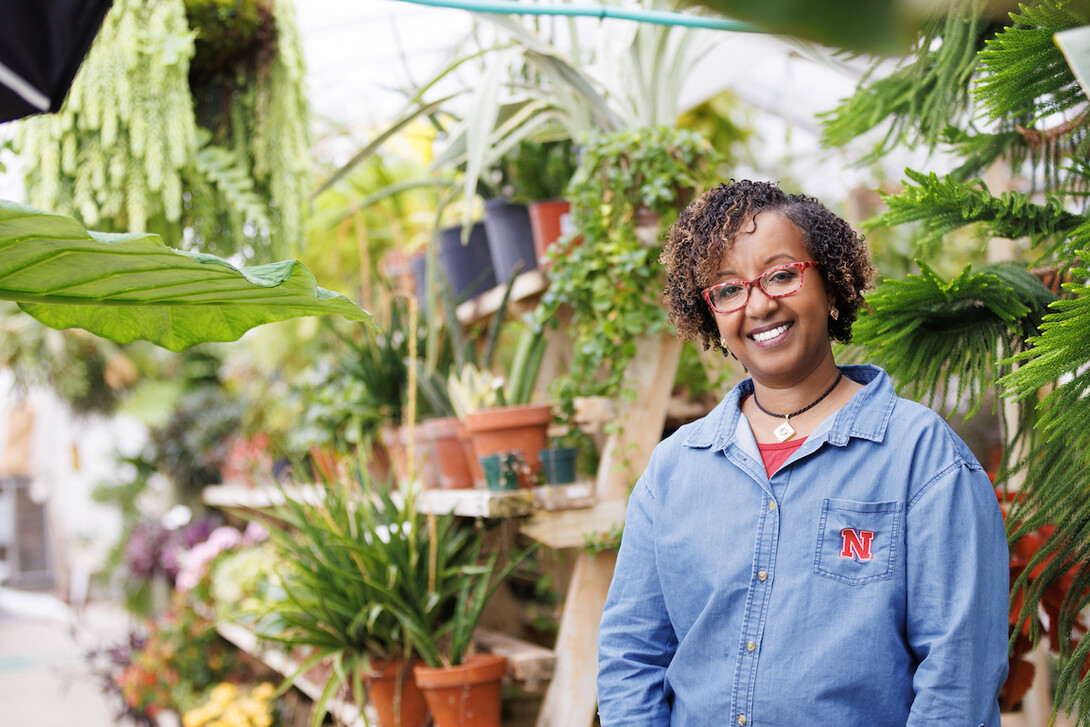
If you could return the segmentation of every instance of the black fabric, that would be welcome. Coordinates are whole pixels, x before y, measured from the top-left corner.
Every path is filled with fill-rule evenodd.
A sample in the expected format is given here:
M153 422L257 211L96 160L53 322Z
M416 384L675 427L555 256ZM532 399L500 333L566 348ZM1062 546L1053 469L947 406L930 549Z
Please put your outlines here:
M112 0L0 0L0 63L47 97L50 113L59 110L81 63L100 28ZM0 123L42 111L0 81Z

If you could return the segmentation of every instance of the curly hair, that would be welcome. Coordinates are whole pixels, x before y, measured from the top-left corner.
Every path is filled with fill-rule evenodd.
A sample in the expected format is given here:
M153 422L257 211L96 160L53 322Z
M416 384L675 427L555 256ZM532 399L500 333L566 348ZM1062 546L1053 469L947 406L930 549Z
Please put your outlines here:
M667 281L663 298L671 320L682 340L702 340L705 350L715 347L726 354L714 316L701 295L703 289L711 285L724 253L730 250L743 225L748 231L757 214L763 211L773 212L791 221L800 231L839 313L838 319L828 319L830 339L850 343L852 325L863 302L863 292L869 287L874 271L863 239L841 218L830 211L815 198L785 193L774 184L744 180L731 180L707 191L695 200L680 214L672 227L660 259L666 271Z

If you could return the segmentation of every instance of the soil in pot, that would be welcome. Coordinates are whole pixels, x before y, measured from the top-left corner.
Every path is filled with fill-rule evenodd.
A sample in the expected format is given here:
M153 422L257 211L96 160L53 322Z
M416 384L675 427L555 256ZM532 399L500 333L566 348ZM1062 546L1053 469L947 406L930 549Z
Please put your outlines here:
M392 661L374 664L375 669L373 673L365 676L369 692L369 700L376 712L379 727L424 727L428 722L430 713L423 693L416 684L413 672L413 665ZM400 677L400 697L397 696ZM399 675L399 666L403 667Z
M506 671L506 658L492 654L479 654L466 658L462 665L446 668L434 668L418 666L413 669L417 684L423 692L433 715L435 727L500 727L502 679Z

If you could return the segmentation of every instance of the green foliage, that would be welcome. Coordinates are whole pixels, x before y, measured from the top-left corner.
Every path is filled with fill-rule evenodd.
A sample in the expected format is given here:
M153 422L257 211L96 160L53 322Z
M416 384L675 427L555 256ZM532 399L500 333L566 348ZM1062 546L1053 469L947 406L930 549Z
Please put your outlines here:
M1004 427L1006 470L999 477L1011 482L1024 475L1007 520L1012 544L1032 533L1044 542L1012 586L1012 597L1019 606L1012 641L1025 627L1035 642L1041 636L1037 614L1044 601L1060 611L1050 626L1049 643L1061 656L1054 710L1078 710L1078 725L1090 725L1090 680L1084 676L1090 644L1077 620L1090 601L1090 572L1084 566L1090 556L1090 437L1087 433L1090 345L1086 256L1090 248L1090 217L1086 215L1090 174L1090 104L1055 42L1056 32L1088 25L1085 2L1044 0L1020 6L1005 29L996 29L969 63L941 60L930 45L919 45L915 61L945 75L971 69L962 77L970 107L952 106L951 126L941 129L941 141L962 159L960 167L946 177L909 171L905 192L885 198L890 208L873 225L916 223L921 248L936 252L955 230L973 224L983 237L1025 238L1043 267L1035 276L1066 281L1060 299L1043 308L1048 299L1029 271L986 269L943 283L921 262L922 275L885 284L868 299L873 311L860 319L855 336L916 395L933 401L955 383L977 409L987 387L996 385L1009 400L1020 404L1018 424ZM912 105L888 106L894 129L886 144L925 140L935 149L935 125L925 125ZM987 168L993 175L1002 161L1029 191L993 196L976 176ZM834 118L860 133L886 116L842 115Z
M236 340L254 326L301 316L339 313L353 320L369 321L370 315L342 296L317 286L312 274L294 259L241 269L218 257L166 247L158 237L148 234L108 234L89 231L71 217L43 212L0 200L0 300L18 301L21 309L43 324L58 329L81 328L119 343L146 340L175 351L203 342Z
M1086 99L1062 53L1053 40L1054 33L1087 24L1090 20L1073 11L1064 2L1045 2L1035 5L1022 5L1018 14L1011 14L1014 24L986 41L987 48L978 54L983 73L973 92L985 112L993 119L1004 119L1005 126L1012 127L1016 119L1028 126L1054 113L1068 111L1086 106Z
M109 231L156 232L176 245L182 245L184 228L203 249L225 255L237 253L263 262L301 248L303 208L311 177L301 49L290 0L278 0L270 8L257 0L236 4L266 18L268 47L243 37L231 52L196 41L199 32L190 26L185 1L118 0L111 8L60 112L19 122L16 150L28 161L25 181L30 205L75 216L86 224ZM202 69L229 59L230 84L221 86L225 71L210 75ZM198 74L189 73L200 46L216 57L197 60ZM228 104L212 108L205 102L209 97ZM211 82L215 90L190 85Z
M992 236L1011 238L1030 237L1035 245L1053 247L1069 234L1076 240L1085 240L1087 217L1067 211L1064 197L1049 195L1044 205L1031 202L1027 195L1016 192L1006 192L998 197L992 196L981 180L962 182L950 175L941 178L934 173L926 174L906 169L905 174L916 185L907 185L904 191L895 195L884 194L883 199L890 208L867 226L893 226L920 221L917 243L926 252L935 253L946 234L968 225L984 223Z
M557 141L543 142L522 141L498 164L509 187L501 190L512 202L527 203L561 198L576 169L576 157L573 143L569 138Z
M947 13L929 19L908 58L898 70L883 78L874 79L871 74L864 78L856 92L833 111L823 114L823 144L829 147L841 146L887 120L890 126L881 144L863 161L873 161L898 144L918 140L934 148L951 122L964 115L969 106L969 83L978 65L977 52L997 29L980 16L981 2L977 0L961 0Z
M570 329L575 333L574 357L569 375L558 378L554 391L563 410L571 414L575 395L620 395L625 368L636 352L638 338L663 330L668 322L659 300L662 288L659 240L641 241L637 235L638 211L651 214L663 231L704 182L709 166L713 166L718 156L703 137L694 131L654 127L637 131L603 134L588 139L583 148L580 167L567 190L576 234L561 241L551 254L553 263L550 285L537 312L537 326L554 320L562 305L572 307Z
M284 629L267 637L289 646L307 646L315 652L296 674L320 660L332 658L335 668L328 694L353 683L357 704L363 701L358 675L375 659L406 659L415 652L431 666L461 664L484 605L495 589L534 548L512 558L497 573L498 552L482 558L483 532L455 515L426 516L417 510L412 494L391 495L373 490L365 480L358 482L331 483L309 498L288 498L271 514L285 528L272 531L280 556L296 566L283 580L284 599L269 606L269 613ZM324 703L319 704L312 724L319 725L325 713Z
M1056 297L1025 269L1012 264L985 267L975 272L968 267L952 281L944 281L922 261L920 275L886 281L866 298L871 311L865 311L852 330L855 344L866 347L869 357L884 367L909 395L942 409L952 408L967 395L973 404L965 418L975 414L999 375L1009 370L1009 364L1000 363L1022 348L1026 340L1035 334L1046 307ZM957 391L947 391L954 384Z

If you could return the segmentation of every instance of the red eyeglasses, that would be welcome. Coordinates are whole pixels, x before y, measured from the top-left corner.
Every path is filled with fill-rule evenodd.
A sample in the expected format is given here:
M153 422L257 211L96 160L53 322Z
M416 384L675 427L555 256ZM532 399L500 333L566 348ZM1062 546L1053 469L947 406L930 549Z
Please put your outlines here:
M753 285L759 285L762 291L770 298L780 298L794 294L801 289L804 279L804 270L819 265L811 260L784 264L770 269L754 280L738 280L722 282L703 290L702 296L712 309L719 314L731 313L745 306Z

